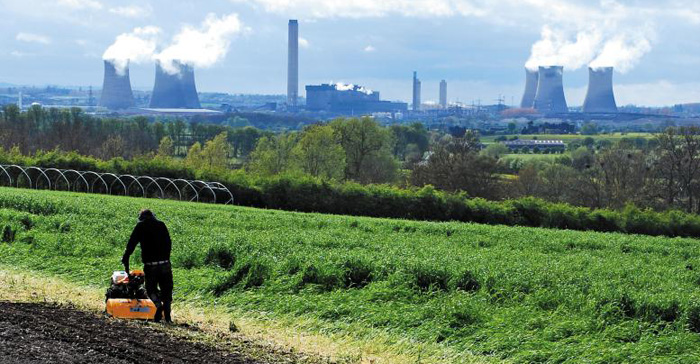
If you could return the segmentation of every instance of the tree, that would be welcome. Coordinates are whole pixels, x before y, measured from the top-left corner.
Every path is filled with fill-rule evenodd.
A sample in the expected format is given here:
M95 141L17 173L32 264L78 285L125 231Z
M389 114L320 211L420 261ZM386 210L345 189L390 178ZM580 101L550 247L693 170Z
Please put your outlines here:
M246 168L254 173L265 176L270 176L289 171L293 168L292 157L292 151L296 144L297 135L295 133L279 134L279 135L260 138L254 150L250 155L250 159Z
M102 145L100 153L100 158L107 160L114 158L123 156L125 152L125 144L124 140L121 136L117 135L113 135L108 138Z
M599 129L597 124L588 122L581 127L581 134L584 135L595 135L599 133Z
M373 157L377 160L387 160L386 156L381 154L389 154L391 157L392 142L390 133L385 129L380 127L378 123L369 117L362 118L336 119L330 124L333 129L336 140L343 148L346 154L346 159L345 178L350 179L357 180L363 183L382 182L387 182L365 169L369 160ZM393 165L398 169L398 164Z
M486 148L483 152L483 154L493 158L499 159L500 158L504 155L508 154L510 151L508 147L503 144L499 143L495 143L487 146Z
M313 176L328 179L342 179L346 164L345 159L345 152L341 146L336 143L333 128L329 126L315 125L304 131L301 138L292 151L295 161L302 171Z
M174 145L173 140L168 136L164 136L161 140L159 144L157 155L161 157L165 157L168 158L173 156L174 154Z
M205 166L210 169L219 170L228 169L228 161L229 145L227 139L227 133L223 132L216 136L214 139L207 141L201 155Z
M185 164L189 167L196 169L202 168L204 165L204 161L202 155L202 147L200 143L196 141L190 148L187 153L185 160Z

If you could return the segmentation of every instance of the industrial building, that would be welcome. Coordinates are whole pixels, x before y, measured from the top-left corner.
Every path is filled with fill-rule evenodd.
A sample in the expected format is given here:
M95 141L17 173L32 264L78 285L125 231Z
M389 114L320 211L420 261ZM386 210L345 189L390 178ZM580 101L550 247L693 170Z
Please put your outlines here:
M156 74L154 87L150 102L150 109L200 109L201 107L195 83L194 71L192 66L175 61L175 65L179 72L172 74L164 70L159 61L156 65Z
M290 20L288 27L288 69L287 92L287 104L292 107L297 107L298 91L298 20Z
M385 112L405 112L408 108L407 103L384 101L380 100L380 96L379 92L368 90L363 87L356 85L328 84L310 85L306 86L306 108L310 111L322 111L343 114L365 114Z
M546 150L551 151L562 152L566 150L566 144L561 140L515 140L511 141L507 141L502 143L512 151L520 151L524 149L534 150L536 147L540 150Z
M447 83L445 80L441 80L440 84L439 99L439 104L442 110L443 109L447 109Z
M104 60L104 76L102 92L98 106L113 110L126 109L134 107L135 103L131 86L128 65L124 71L120 74L112 61Z
M521 102L521 108L533 108L538 86L539 72L538 70L531 70L526 68L526 79L525 90Z
M587 92L583 107L583 113L617 113L618 111L613 89L613 67L603 67L601 68L589 68L589 83Z
M421 107L421 82L417 77L417 73L415 70L413 73L413 89L412 106L412 110L415 111L419 111Z
M563 66L550 66L548 67L539 67L538 82L537 90L534 102L534 108L539 112L545 114L551 114L568 113L568 108L563 87Z

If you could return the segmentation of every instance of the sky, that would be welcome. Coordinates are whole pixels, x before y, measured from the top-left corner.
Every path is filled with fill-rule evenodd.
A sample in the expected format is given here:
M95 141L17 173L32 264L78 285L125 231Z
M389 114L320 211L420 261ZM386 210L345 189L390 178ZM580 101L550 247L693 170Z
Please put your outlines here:
M422 83L423 101L437 101L440 79L447 80L449 102L493 104L502 96L507 104L518 104L523 92L525 67L560 64L565 67L564 84L569 105L581 105L585 96L589 66L614 66L617 103L657 106L700 101L700 23L700 1L605 0L599 1L565 0L211 0L187 1L143 0L0 0L4 20L0 24L0 82L22 85L101 86L103 73L102 57L130 58L131 82L135 89L149 90L153 85L155 59L165 62L181 57L194 64L199 92L282 94L286 93L287 45L287 20L299 19L300 47L300 93L304 85L337 82L358 84L380 92L383 99L410 101L412 71L417 71Z

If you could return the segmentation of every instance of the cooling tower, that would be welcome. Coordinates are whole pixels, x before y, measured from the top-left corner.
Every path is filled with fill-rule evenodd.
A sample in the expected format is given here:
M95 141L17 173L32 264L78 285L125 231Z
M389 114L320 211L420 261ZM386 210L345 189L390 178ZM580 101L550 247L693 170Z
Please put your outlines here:
M526 80L525 89L521 103L521 108L533 108L534 102L536 95L537 91L539 74L537 70L532 70L526 69Z
M539 67L538 82L537 90L534 103L534 108L538 111L545 114L552 113L567 113L568 109L563 88L563 67L559 66L551 66L547 67Z
M603 67L601 68L589 68L589 82L588 89L583 106L583 112L588 113L617 113L617 108L613 90L613 67Z
M135 105L132 91L130 83L129 68L126 68L123 75L117 73L114 63L110 61L104 60L104 77L103 86L99 103L99 106L114 110L121 109L126 109L134 106Z
M192 109L197 109L201 108L196 88L194 72L191 66L175 62L174 65L180 72L172 74L165 71L159 62L156 65L156 74L154 87L150 103L150 108L169 108Z

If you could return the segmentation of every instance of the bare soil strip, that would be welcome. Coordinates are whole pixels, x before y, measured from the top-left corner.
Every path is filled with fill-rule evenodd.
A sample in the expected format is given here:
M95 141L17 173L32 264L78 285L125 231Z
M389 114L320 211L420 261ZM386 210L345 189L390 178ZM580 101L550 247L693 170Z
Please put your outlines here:
M67 307L48 304L0 302L0 361L8 363L89 363L117 364L142 362L159 363L224 363L245 364L258 362L239 353L230 352L203 344L184 340L153 327L155 324L139 324L122 320L108 319Z

